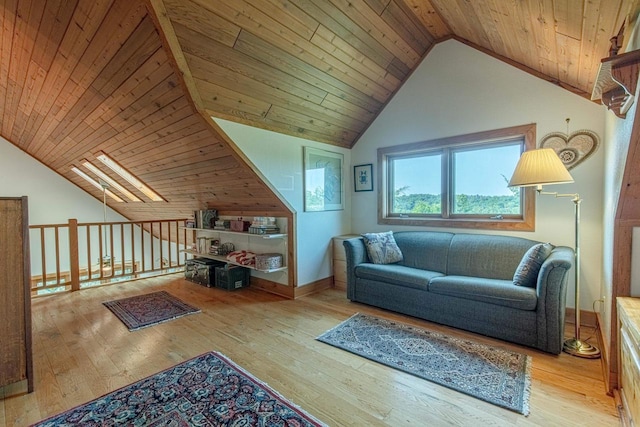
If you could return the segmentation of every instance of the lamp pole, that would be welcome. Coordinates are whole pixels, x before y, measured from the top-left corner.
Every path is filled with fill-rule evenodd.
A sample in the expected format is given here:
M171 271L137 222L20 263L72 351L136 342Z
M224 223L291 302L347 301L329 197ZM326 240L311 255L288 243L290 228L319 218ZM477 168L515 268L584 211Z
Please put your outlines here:
M575 309L575 323L574 336L564 341L563 346L563 350L567 353L578 357L595 359L600 357L601 353L598 348L580 339L581 316L580 309L580 212L580 208L582 200L578 193L568 194L562 194L555 192L543 192L541 184L537 188L538 194L547 195L551 195L557 198L571 197L574 204L574 234L575 238L574 247L574 269L575 291L575 301L574 305Z

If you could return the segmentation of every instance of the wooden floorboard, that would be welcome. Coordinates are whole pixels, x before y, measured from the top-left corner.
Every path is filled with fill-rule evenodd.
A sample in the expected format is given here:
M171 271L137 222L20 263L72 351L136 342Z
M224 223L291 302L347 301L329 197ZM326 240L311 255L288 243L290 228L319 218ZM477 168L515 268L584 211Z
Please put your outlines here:
M81 404L207 351L221 352L307 411L332 426L387 425L391 426L488 425L500 426L515 425L538 426L561 425L619 425L613 398L606 395L599 361L580 359L564 354L557 356L350 302L342 291L332 289L292 301L251 288L233 292L207 288L186 281L178 274L59 295L36 298L32 302L35 382L35 392L26 395L26 385L20 383L0 391L0 426L23 426ZM367 313L532 355L533 361L530 417L523 416L376 363L317 341L315 337L357 312ZM159 290L166 290L186 302L200 308L202 312L131 333L101 302Z

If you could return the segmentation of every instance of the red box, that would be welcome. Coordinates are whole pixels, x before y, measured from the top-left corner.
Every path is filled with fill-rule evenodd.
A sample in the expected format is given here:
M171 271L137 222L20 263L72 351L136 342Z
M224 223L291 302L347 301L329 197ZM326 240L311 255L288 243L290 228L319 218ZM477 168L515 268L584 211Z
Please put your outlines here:
M245 232L249 230L249 226L251 225L251 222L247 221L237 220L231 220L230 223L230 227L231 231L241 232Z

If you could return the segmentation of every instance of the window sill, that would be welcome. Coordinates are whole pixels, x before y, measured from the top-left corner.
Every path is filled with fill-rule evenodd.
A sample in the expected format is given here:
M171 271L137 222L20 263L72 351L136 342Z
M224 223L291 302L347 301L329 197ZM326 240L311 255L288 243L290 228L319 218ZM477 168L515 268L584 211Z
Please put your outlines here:
M378 218L378 224L433 227L460 228L469 228L483 230L527 231L535 231L535 220L509 219L498 220L488 219L485 220L481 219L447 219L425 218L409 218L388 217L384 218Z

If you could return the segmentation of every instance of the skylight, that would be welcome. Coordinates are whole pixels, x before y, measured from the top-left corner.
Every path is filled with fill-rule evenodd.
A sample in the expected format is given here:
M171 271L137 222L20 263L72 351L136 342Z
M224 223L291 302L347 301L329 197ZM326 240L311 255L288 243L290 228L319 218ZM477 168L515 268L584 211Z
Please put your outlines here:
M123 178L153 201L165 201L163 198L148 187L132 174L129 172L122 166L113 159L106 155L105 153L101 152L101 154L97 156L98 160L99 160L112 170Z
M84 166L104 181L124 195L131 201L136 202L142 202L142 200L134 194L132 193L110 177L101 170L91 163L85 159L83 165Z
M103 191L111 198L118 202L123 202L125 201L108 189L103 189L102 185L86 174L77 168L75 167L70 168L77 174L102 192Z

